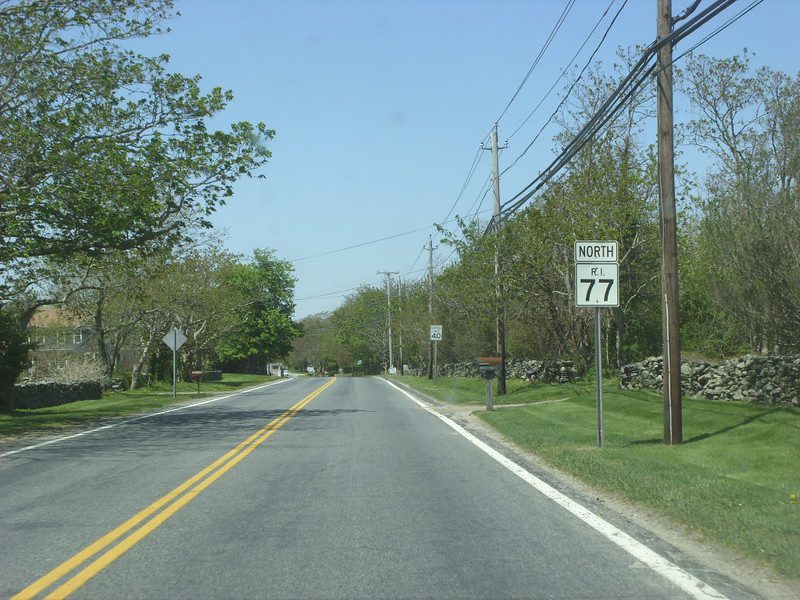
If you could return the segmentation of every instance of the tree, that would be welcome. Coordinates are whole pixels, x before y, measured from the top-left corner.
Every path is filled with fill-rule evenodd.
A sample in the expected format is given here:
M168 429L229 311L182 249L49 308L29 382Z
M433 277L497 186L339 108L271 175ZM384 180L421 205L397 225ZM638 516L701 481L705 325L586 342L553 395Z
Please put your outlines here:
M302 332L301 336L293 343L293 348L289 355L288 361L291 367L297 370L305 372L308 367L312 367L315 371L319 371L322 367L333 361L327 342L330 338L328 334L329 328L330 313L321 313L305 317L298 324Z
M295 280L290 262L276 259L272 250L255 249L251 261L232 267L223 284L236 296L238 304L234 310L237 322L215 346L215 353L221 362L248 361L263 364L270 360L286 356L291 349L293 340L300 335L301 329L292 319Z
M174 244L191 226L210 227L208 216L232 194L232 184L238 177L255 175L270 155L263 142L275 134L262 123L234 122L228 131L210 131L206 122L223 110L233 94L216 87L206 94L200 89L200 76L188 77L167 71L168 55L150 58L122 48L120 41L162 33L161 24L173 14L171 0L57 0L43 1L25 0L18 2L0 1L0 221L0 261L11 274L43 257L101 253L111 250L137 249Z
M696 289L705 289L715 313L725 315L735 335L721 338L729 352L744 341L755 351L769 352L790 351L800 348L800 251L800 191L800 77L793 77L765 68L753 70L747 51L742 55L724 59L695 56L687 67L686 88L695 116L689 127L691 141L715 160L715 166L706 177L703 196L699 199L695 265Z
M339 347L328 355L332 357L337 354L354 362L360 360L365 371L373 373L382 371L385 364L388 369L387 312L385 290L364 286L346 298L343 304L332 312L330 321L335 343ZM349 366L340 364L337 366Z

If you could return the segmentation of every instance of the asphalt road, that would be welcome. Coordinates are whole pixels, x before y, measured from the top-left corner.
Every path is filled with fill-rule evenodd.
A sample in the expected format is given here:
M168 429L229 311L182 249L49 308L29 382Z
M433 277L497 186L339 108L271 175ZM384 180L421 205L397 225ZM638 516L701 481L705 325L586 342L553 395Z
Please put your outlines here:
M129 423L92 434L0 458L0 597L11 597L38 581L42 590L27 588L29 592L76 598L516 598L688 598L686 593L502 465L451 427L378 378L342 378L335 380L300 378L211 403ZM303 405L294 406L331 381L331 385ZM705 571L697 577L718 577ZM82 550L85 554L63 565Z

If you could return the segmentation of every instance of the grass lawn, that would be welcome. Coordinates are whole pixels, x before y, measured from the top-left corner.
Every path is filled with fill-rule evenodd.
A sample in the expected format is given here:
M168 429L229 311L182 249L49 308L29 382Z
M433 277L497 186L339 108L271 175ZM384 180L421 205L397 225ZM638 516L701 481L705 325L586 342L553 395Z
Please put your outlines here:
M394 380L403 382L428 395L438 400L453 404L478 404L485 405L485 380L459 378L439 377L430 381L427 377L405 376L393 376ZM531 383L518 379L507 379L507 395L497 396L497 379L493 383L493 397L495 405L514 404L536 402L541 400L566 398L578 393L589 393L595 389L593 384L583 382L554 386L550 389L546 390L536 383Z
M197 384L191 383L179 382L177 387L178 395L176 399L172 399L172 383L158 382L152 386L133 391L114 392L106 391L101 399L80 401L57 406L34 409L22 409L0 414L0 441L33 432L50 431L78 426L108 418L143 413L163 407L220 392L233 391L277 379L273 376L225 373L221 381L201 382L200 387L200 394L197 396Z
M794 409L684 398L683 415L684 445L670 447L663 445L663 407L661 393L621 390L613 382L604 387L604 421L606 448L596 448L596 391L593 383L557 385L510 382L506 403L534 402L568 396L569 401L503 409L490 413L480 410L477 414L516 443L536 453L556 467L574 475L596 487L654 509L689 528L699 530L709 538L732 547L750 557L768 563L785 575L800 579L800 505L790 499L792 494L800 494L800 410ZM484 381L472 379L438 380L434 387L426 380L403 376L402 381L440 400L483 403ZM455 400L454 396L462 389L467 392Z

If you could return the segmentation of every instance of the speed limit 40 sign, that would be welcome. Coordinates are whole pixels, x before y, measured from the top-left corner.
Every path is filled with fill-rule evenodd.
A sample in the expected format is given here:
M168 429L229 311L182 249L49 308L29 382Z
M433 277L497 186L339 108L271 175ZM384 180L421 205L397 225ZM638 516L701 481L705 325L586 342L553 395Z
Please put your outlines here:
M441 341L443 338L443 325L430 325L430 341Z

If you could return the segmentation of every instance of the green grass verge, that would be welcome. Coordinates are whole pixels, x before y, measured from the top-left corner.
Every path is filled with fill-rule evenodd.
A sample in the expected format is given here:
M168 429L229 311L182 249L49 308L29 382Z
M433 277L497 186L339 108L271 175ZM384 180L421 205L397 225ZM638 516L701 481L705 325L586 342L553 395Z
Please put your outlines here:
M426 377L406 376L395 376L390 378L412 385L416 389L438 400L453 404L478 404L485 405L485 380L458 378L441 377L431 380ZM556 386L546 390L539 383L531 383L518 379L507 379L507 393L502 396L497 396L497 383L496 378L493 382L493 397L495 405L527 403L550 399L566 398L577 393L588 393L595 388L592 383L580 382Z
M22 409L0 414L0 441L34 432L51 431L70 428L110 418L145 413L159 408L225 391L232 391L276 379L277 377L271 376L225 373L221 381L201 382L200 387L200 394L197 396L197 384L191 383L179 382L177 387L178 395L176 399L172 398L172 383L158 382L152 386L133 391L114 392L106 391L101 399L80 401L57 406L35 409Z
M566 396L569 401L497 410L491 413L477 411L479 416L516 443L543 457L546 461L596 487L651 508L690 529L698 530L711 539L729 546L791 577L800 578L800 505L790 499L793 494L800 494L800 415L798 409L684 399L683 414L684 445L668 447L663 444L663 396L653 392L621 390L612 383L604 387L604 422L606 445L602 450L596 447L596 393L593 383L563 385L534 384L523 387L516 381L509 387L508 402L515 393L529 403ZM439 380L433 388L428 381L404 376L401 380L439 400L462 402L483 397L483 380ZM461 398L451 400L458 389L469 390Z

